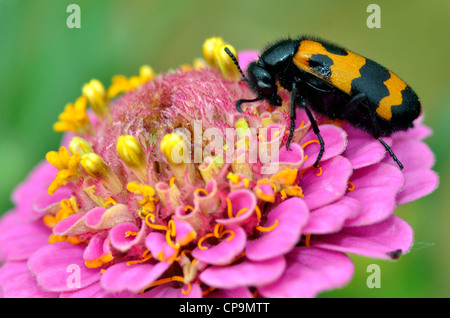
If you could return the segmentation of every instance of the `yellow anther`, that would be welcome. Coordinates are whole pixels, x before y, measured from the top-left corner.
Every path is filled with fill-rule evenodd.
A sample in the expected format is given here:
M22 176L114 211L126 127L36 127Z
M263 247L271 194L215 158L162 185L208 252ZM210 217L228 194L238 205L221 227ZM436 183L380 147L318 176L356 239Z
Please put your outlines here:
M138 232L128 231L125 233L125 237L134 236L136 236L140 233Z
M185 156L184 149L186 146L182 136L174 133L170 133L165 135L161 141L160 148L162 152L166 157L170 163L174 165L179 164L185 162Z
M355 185L350 181L348 181L349 186L351 186L346 190L350 191L353 191L355 189Z
M216 238L220 238L221 236L221 234L223 230L223 225L219 223L217 223L214 228L214 229L213 233Z
M264 227L260 226L259 225L255 227L258 230L262 232L267 232L271 231L277 227L279 222L277 221L279 220L275 220L274 224L268 227Z
M255 208L255 214L256 212L258 222L260 222L262 216L260 208L256 205Z
M222 232L221 233L221 239L224 235L228 234L232 234L226 238L227 241L231 241L234 237L235 236L235 232L231 230L226 230Z
M205 60L211 67L215 67L215 50L219 45L223 45L224 43L223 39L220 37L212 37L204 41L203 48L203 56Z
M168 227L166 226L152 223L149 221L150 215L148 215L145 217L145 221L147 225L151 228L156 229L154 230L159 230L168 231Z
M305 121L303 120L302 120L298 128L300 128L304 126L305 125Z
M185 206L184 210L185 212L189 211L193 211L194 209L192 206L188 205L186 206Z
M79 133L90 133L92 128L86 111L86 105L87 101L86 97L82 96L77 99L75 103L68 103L65 107L64 111L58 117L59 121L54 124L53 127L54 131L59 132L71 131Z
M103 117L107 110L109 106L109 102L103 84L99 81L94 79L87 83L83 85L82 92L87 99L90 105L96 114Z
M69 149L72 154L78 153L78 154L82 155L88 153L94 152L92 148L87 141L80 137L77 136L73 138L72 139L69 144Z
M283 189L285 195L287 196L291 196L304 197L302 190L302 188L296 185L295 186L285 187L287 188Z

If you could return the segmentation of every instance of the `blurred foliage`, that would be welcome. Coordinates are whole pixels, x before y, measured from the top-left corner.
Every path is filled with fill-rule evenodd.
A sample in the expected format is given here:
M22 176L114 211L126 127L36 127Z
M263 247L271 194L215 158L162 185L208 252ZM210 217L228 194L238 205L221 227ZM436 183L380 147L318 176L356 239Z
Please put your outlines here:
M448 139L450 131L450 101L448 72L450 68L450 4L449 0L419 1L391 1L265 0L250 1L236 0L221 1L213 0L130 1L118 0L0 0L0 211L5 212L13 207L10 198L11 191L45 155L47 151L56 149L62 135L52 132L52 125L66 103L74 101L81 93L81 86L92 78L97 78L107 85L114 74L135 75L142 64L149 64L159 73L201 57L201 46L205 37L221 36L239 50L261 48L280 37L312 34L331 40L387 66L407 80L421 98L426 116L425 123L433 128L435 134L427 140L437 157L435 168L441 176L440 190L427 197L398 208L396 214L408 221L415 230L415 244L409 254L394 262L352 256L355 262L355 275L351 283L343 289L324 293L322 297L450 297L450 255L448 227L450 223L448 181L450 169ZM67 5L77 3L81 9L81 29L69 29L66 25ZM366 7L374 2L381 7L381 29L368 29ZM378 264L381 268L381 289L370 289L365 285L368 274L366 269L369 264Z

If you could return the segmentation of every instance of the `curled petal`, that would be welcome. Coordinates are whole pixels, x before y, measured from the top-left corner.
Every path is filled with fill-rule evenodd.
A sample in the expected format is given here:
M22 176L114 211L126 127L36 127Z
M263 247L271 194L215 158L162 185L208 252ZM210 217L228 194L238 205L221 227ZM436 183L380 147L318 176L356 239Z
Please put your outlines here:
M242 228L235 226L230 226L225 229L234 233L234 234L229 241L226 237L218 244L214 246L205 249L195 248L192 252L192 256L206 263L216 265L225 265L229 263L243 251L245 247L246 241L246 234Z

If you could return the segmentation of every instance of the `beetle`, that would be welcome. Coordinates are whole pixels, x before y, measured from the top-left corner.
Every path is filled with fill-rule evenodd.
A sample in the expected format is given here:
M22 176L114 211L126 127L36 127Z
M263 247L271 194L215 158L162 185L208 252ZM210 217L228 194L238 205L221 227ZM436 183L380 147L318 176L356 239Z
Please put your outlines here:
M320 144L320 151L314 164L316 168L326 148L318 126L311 109L332 119L341 119L367 132L379 141L402 170L403 166L387 143L381 137L389 136L396 131L406 130L413 127L413 121L421 114L421 102L416 94L401 78L385 67L371 60L335 44L318 38L305 36L294 39L282 39L270 45L263 51L258 60L250 63L247 70L247 77L241 70L237 60L228 48L224 49L238 68L243 79L257 96L253 99L241 99L236 102L236 109L242 113L241 104L265 99L273 106L281 106L282 100L278 93L278 84L290 92L290 123L289 136L286 145L288 149L295 130L296 106L305 110Z

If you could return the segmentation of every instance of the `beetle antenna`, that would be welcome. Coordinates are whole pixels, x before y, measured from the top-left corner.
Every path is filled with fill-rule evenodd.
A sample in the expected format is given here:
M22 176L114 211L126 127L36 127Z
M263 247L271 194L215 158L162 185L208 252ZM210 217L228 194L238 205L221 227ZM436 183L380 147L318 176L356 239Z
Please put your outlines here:
M230 57L233 61L234 63L237 67L242 77L242 79L248 83L248 79L247 78L240 67L238 62L236 58L232 52L227 48L229 47L225 47L224 49L225 51Z

